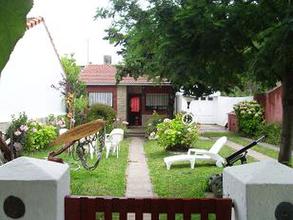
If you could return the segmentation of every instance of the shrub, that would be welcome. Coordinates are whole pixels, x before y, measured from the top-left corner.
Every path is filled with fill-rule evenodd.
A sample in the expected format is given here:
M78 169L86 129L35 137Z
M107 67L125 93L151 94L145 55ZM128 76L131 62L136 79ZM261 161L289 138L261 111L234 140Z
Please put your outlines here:
M157 125L157 130L158 142L161 146L165 147L166 150L175 150L184 151L191 147L198 139L198 130L196 124L186 125L183 123L182 118L182 114L177 114L175 118L171 120L170 119L166 119L161 123Z
M156 112L154 112L150 118L146 121L145 126L145 131L148 136L149 136L153 133L154 135L157 131L157 125L162 122L164 117L160 115Z
M10 147L13 148L15 158L21 154L21 150L22 151L26 141L26 134L28 130L28 125L27 127L28 119L28 118L24 112L19 114L18 118L16 118L13 114L12 116L12 120L10 125L6 131L6 139L10 138Z
M124 134L127 130L127 125L130 124L126 121L123 121L119 119L117 119L113 122L112 126L113 130L115 128L119 128L124 130Z
M277 123L265 123L260 126L260 129L257 135L257 136L266 135L265 142L276 145L279 145L281 141L281 124Z
M243 133L245 135L250 137L254 137L259 131L264 122L263 115L263 110L261 106L255 101L246 101L238 103L234 106L234 110L236 114L238 120L239 132Z
M108 132L112 130L112 124L114 121L116 117L116 113L113 109L113 108L107 105L101 104L95 104L90 107L86 117L87 122L92 121L98 119L102 119L106 121L106 132Z
M26 136L26 140L24 150L29 152L38 150L45 149L48 147L50 142L54 140L57 136L57 132L55 127L51 125L44 125L40 123L33 121L29 123L29 128Z
M50 115L49 115L46 121L46 124L49 125L54 126L56 128L57 132L58 133L61 128L67 128L71 127L69 126L70 124L68 118L67 119L66 115L60 115L56 116L52 114Z

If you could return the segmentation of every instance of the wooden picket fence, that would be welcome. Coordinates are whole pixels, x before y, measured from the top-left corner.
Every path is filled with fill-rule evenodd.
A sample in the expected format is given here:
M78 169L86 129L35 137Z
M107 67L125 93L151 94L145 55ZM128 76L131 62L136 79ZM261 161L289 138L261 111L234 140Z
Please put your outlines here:
M107 220L112 220L112 213L119 213L119 220L127 220L128 213L135 213L135 220L143 220L143 213L149 213L152 220L159 220L161 214L166 214L168 220L175 220L175 214L181 214L184 220L191 220L193 214L200 214L200 220L209 220L209 214L213 214L216 216L216 220L231 220L232 200L230 199L176 199L156 198L118 198L96 197L67 196L65 199L65 220L96 220L96 213L103 213L104 219Z

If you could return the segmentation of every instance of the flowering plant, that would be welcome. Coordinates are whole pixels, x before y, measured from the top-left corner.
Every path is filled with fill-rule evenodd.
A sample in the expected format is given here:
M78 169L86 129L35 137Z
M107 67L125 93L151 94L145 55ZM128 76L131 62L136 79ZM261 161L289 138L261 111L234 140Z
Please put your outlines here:
M239 131L245 134L246 135L253 137L260 129L260 128L264 122L263 111L262 107L255 101L244 101L239 103L234 106L234 110L236 114L238 121L238 123Z
M182 120L182 114L177 114L175 118L171 120L170 119L166 119L161 123L157 125L157 129L158 143L162 146L164 146L166 150L179 150L184 151L191 147L198 139L199 134L198 133L198 129L195 123L188 125L184 124Z
M154 111L150 118L146 121L145 126L145 130L146 134L151 138L149 139L155 139L157 130L157 125L162 122L163 122L163 116L159 115L156 111Z
M26 140L26 136L28 129L27 122L28 124L28 118L24 112L21 112L18 117L15 117L15 115L12 115L12 120L10 125L6 131L6 139L10 139L10 143L9 145L14 155L12 156L16 157L20 155Z

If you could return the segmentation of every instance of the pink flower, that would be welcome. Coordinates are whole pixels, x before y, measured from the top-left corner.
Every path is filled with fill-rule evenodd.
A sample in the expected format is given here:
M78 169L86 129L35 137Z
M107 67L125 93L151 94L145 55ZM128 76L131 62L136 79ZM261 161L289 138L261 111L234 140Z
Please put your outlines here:
M126 121L122 121L122 124L126 125L130 124Z
M28 130L28 126L24 125L21 125L19 129L22 131L26 132Z
M18 136L22 134L22 132L18 130L14 132L15 136Z

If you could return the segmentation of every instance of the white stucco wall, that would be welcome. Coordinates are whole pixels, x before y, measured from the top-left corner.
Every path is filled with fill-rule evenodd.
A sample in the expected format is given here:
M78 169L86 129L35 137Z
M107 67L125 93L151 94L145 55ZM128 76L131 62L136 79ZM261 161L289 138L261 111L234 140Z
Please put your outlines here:
M190 105L190 110L195 116L197 120L197 122L204 124L216 124L224 126L228 121L228 116L227 114L233 110L233 106L238 103L245 100L252 100L253 98L252 96L244 97L233 97L217 96L213 96L212 95L213 99L212 101L205 99L207 100L193 100ZM177 112L186 111L187 111L187 103L182 94L178 93L176 96L177 100Z
M65 108L60 92L50 87L52 84L57 85L62 78L61 74L63 70L49 38L48 34L43 23L41 23L26 31L25 35L20 39L11 55L7 64L1 73L0 84L0 122L6 122L10 120L12 114L17 114L24 111L31 118L42 118L47 116L50 114L64 114Z

